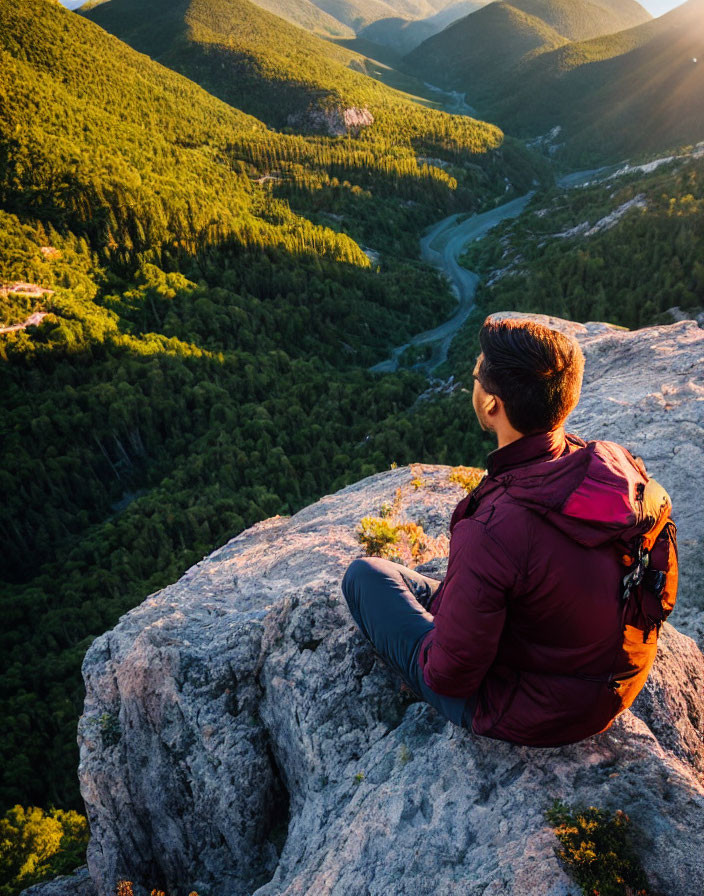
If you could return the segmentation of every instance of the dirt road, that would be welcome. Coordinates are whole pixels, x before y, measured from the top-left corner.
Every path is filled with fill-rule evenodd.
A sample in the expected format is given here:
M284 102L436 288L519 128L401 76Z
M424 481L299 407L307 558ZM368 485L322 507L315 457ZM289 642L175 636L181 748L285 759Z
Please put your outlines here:
M48 312L36 312L31 315L22 323L0 328L0 334L4 333L13 332L25 329L31 325L38 325Z

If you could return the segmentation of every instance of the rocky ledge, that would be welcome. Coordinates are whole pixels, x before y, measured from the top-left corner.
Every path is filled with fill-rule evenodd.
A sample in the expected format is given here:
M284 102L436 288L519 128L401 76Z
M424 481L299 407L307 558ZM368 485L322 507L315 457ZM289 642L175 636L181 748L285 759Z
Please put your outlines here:
M557 842L543 815L554 800L626 812L632 819L638 851L654 892L675 896L700 896L704 888L704 659L694 640L666 625L656 665L633 709L620 716L608 732L567 748L531 749L479 738L446 722L427 705L413 701L356 632L339 589L346 565L362 552L354 534L359 520L394 499L406 520L419 523L433 538L446 533L451 511L463 492L449 480L449 467L418 465L375 475L286 518L271 518L245 531L121 619L115 629L94 641L85 658L86 703L79 730L81 786L91 825L89 869L99 896L112 896L118 879L132 880L136 892L158 888L185 895L194 890L203 896L323 894L566 896L577 891L554 855ZM704 410L704 332L690 321L636 332L556 322L577 332L588 360L584 396L567 429L584 436L617 439L639 454L674 497L683 548L682 593L673 622L697 637L701 608L702 489ZM429 567L442 574L442 559Z

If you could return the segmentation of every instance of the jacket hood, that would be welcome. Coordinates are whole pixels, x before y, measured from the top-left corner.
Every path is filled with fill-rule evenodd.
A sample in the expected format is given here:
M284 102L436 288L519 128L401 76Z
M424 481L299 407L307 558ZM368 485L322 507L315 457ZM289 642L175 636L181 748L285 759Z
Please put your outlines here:
M496 482L504 487L510 497L539 514L575 541L587 547L595 547L610 541L622 540L626 542L655 528L671 511L671 503L666 491L654 480L649 477L640 458L635 458L619 444L607 441L591 441L587 443L575 436L567 433L565 451L558 456L517 467L496 476Z

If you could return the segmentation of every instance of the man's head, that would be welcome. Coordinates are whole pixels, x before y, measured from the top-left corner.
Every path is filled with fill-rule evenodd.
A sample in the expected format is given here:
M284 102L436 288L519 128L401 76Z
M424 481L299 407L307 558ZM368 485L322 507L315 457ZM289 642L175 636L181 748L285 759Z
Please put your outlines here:
M585 359L577 340L528 319L513 318L498 320L487 318L480 332L481 351L474 369L473 405L482 429L497 432L499 440L507 442L524 435L550 431L562 424L579 400Z

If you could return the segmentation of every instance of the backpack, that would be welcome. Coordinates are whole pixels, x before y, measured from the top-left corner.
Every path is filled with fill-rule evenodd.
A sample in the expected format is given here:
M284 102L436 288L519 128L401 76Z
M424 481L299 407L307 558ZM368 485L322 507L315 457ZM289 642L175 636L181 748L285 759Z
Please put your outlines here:
M678 578L678 556L676 526L670 516L672 508L670 499L664 488L653 479L648 477L641 457L632 459L645 481L637 484L635 497L639 508L640 526L644 531L618 543L621 562L626 569L621 585L621 594L630 624L643 631L643 643L647 641L652 629L658 634L663 623L671 613L676 601Z

